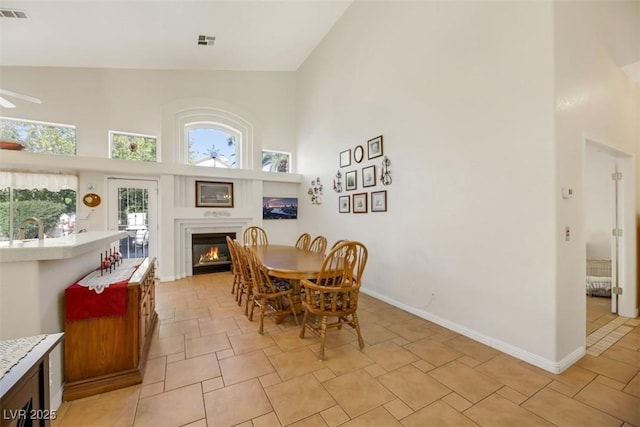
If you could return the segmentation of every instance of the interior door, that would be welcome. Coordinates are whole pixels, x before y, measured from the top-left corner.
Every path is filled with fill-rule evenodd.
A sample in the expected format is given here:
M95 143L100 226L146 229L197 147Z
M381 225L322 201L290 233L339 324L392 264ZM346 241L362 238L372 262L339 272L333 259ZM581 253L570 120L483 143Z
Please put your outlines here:
M612 288L611 295L611 313L619 314L619 300L618 291L620 288L619 278L620 256L620 252L622 240L621 229L621 212L620 205L622 201L620 193L620 181L622 178L622 174L618 172L617 161L615 170L612 174L613 190L612 232L611 243L611 284Z
M120 241L120 254L126 258L132 258L157 257L158 225L158 213L157 202L158 186L157 181L149 180L140 180L108 178L108 230L126 231L128 236Z

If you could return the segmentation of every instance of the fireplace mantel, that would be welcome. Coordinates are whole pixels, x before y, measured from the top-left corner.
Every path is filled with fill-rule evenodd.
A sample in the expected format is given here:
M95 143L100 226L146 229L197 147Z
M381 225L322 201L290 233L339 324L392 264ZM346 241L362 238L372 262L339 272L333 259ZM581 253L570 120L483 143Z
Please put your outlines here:
M193 234L233 232L239 237L247 226L252 223L253 218L247 217L215 216L208 216L205 218L176 218L174 221L174 230L176 254L176 279L186 277L192 275L192 259L191 252L192 238Z

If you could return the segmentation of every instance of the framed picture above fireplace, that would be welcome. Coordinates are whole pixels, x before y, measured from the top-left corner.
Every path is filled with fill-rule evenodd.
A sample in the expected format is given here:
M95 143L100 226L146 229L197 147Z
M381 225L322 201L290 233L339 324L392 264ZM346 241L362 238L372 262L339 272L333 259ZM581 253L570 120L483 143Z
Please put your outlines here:
M196 207L228 207L232 208L234 206L233 197L233 183L223 182L196 181Z

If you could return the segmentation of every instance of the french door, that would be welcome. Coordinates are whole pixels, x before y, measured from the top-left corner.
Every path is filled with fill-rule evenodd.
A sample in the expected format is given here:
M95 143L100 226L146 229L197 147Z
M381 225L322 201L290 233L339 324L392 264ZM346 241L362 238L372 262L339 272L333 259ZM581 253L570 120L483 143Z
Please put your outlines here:
M126 258L132 258L157 257L158 225L158 214L157 203L158 181L108 178L108 230L126 231L128 236L120 241L120 254Z

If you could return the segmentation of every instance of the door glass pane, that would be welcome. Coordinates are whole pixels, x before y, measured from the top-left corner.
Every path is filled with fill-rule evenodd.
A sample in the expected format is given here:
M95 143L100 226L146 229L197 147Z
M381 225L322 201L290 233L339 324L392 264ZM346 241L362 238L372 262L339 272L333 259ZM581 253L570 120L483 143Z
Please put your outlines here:
M142 188L118 188L118 227L120 231L127 231L128 237L120 241L120 253L125 258L143 258L149 256L149 190Z

